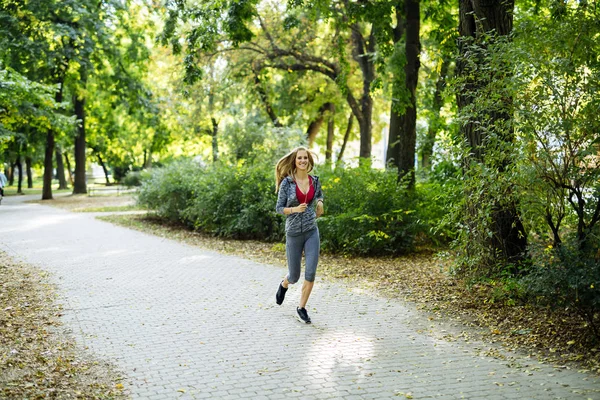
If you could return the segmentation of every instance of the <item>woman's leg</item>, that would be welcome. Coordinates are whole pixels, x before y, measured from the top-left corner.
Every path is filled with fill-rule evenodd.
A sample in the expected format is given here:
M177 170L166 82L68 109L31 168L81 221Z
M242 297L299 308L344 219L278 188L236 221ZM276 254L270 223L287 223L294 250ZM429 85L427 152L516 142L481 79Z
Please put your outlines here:
M303 284L302 289L299 305L299 308L305 308L306 304L311 293L314 285L314 281L310 282L305 280Z
M285 295L289 285L297 282L300 276L301 264L301 260L304 240L302 235L300 236L286 236L286 253L288 264L288 273L280 284L276 293L275 299L277 304L281 305L285 299Z
M288 267L288 273L284 279L282 285L285 289L290 284L295 284L299 280L301 268L301 261L304 244L303 235L296 236L286 236L286 252Z
M306 268L305 266L305 278L300 299L299 308L305 308L307 302L313 289L319 257L320 249L320 238L318 228L314 229L306 239L304 246Z

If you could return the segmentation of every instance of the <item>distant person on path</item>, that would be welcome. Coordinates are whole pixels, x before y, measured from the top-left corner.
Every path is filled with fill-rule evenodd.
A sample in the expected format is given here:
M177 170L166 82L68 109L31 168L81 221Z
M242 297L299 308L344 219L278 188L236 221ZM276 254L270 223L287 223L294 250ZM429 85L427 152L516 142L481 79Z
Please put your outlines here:
M323 195L318 177L309 175L314 165L314 156L309 150L303 147L297 147L277 162L275 171L276 189L278 196L276 211L280 214L286 215L286 251L288 267L288 273L280 284L276 294L276 303L280 305L283 303L288 286L297 282L300 278L302 254L305 253L305 278L297 311L298 316L301 321L308 324L312 322L305 307L314 285L320 250L320 239L316 219L323 214Z
M4 187L7 185L8 181L6 175L2 172L0 172L0 196L4 196Z

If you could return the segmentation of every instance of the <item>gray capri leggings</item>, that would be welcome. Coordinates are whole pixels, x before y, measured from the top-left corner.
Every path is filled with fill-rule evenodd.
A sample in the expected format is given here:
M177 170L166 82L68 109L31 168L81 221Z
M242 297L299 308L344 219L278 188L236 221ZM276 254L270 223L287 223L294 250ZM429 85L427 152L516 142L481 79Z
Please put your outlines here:
M305 255L305 281L314 282L318 263L320 248L320 237L318 227L307 232L296 235L286 235L286 252L289 272L287 278L288 282L292 284L296 283L299 279L301 270L301 262L303 250Z

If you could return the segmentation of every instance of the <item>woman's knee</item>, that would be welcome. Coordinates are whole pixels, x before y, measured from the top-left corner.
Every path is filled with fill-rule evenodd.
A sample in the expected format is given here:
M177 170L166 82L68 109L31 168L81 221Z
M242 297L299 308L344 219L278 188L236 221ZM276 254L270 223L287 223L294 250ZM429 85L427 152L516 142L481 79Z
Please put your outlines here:
M299 278L299 274L288 274L287 279L288 283L290 284L294 284L298 282Z
M316 269L315 272L309 272L305 273L305 281L311 282L311 283L315 281L316 275Z

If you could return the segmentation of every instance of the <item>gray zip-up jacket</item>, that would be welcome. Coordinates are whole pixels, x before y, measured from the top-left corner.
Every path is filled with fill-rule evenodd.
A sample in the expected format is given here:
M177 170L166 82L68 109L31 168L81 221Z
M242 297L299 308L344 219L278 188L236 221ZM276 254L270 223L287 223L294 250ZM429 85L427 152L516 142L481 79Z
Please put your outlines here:
M288 214L286 217L286 225L285 230L286 234L295 235L307 232L317 227L316 220L316 212L315 210L318 200L323 200L323 195L319 178L315 176L311 176L313 180L313 184L315 192L313 199L308 205L305 212ZM296 184L292 178L288 176L282 180L279 189L276 207L276 212L283 215L283 209L287 207L297 207L300 203L296 195Z

